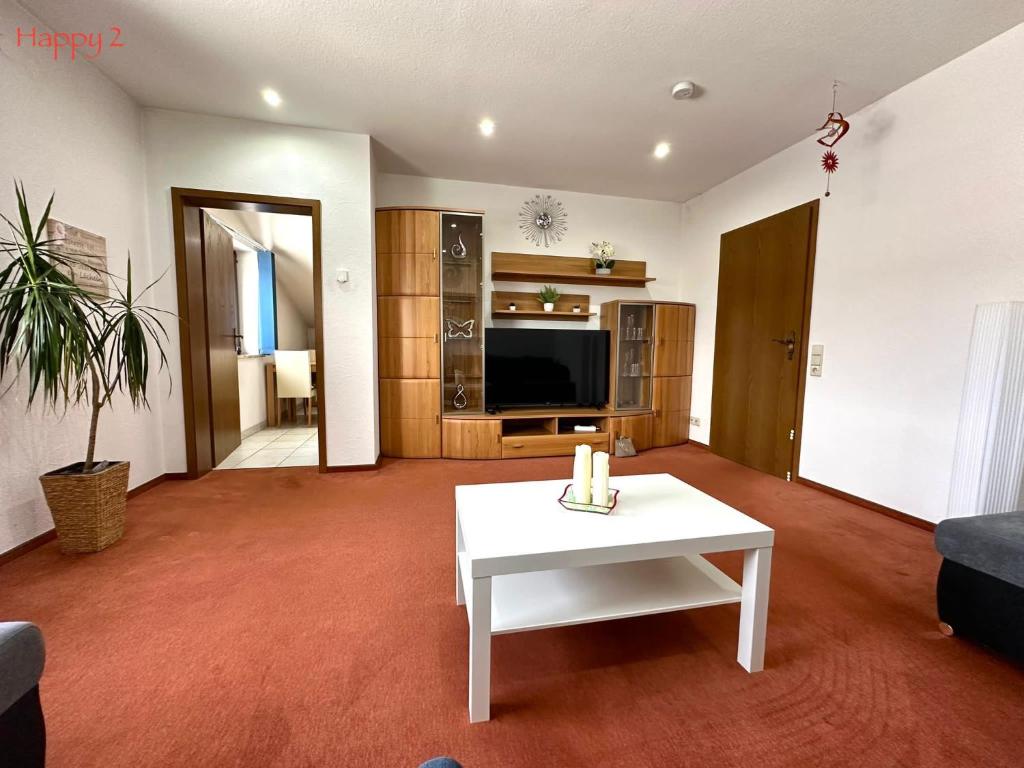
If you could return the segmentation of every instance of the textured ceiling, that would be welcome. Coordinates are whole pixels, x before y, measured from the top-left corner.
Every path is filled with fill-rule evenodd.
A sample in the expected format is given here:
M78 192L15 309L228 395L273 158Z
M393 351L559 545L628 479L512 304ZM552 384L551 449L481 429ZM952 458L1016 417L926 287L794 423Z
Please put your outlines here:
M53 29L99 31L116 24L123 28L123 48L104 51L95 63L143 105L367 133L374 137L381 171L672 200L686 200L812 133L830 106L832 78L842 80L840 109L854 111L1024 20L1022 0L753 0L418 0L384 2L371 0L21 0L26 7ZM671 84L687 77L704 88L700 99L677 103L668 96ZM280 91L285 103L275 111L262 102L258 91L269 84ZM484 140L475 126L486 115L498 123L494 137ZM673 152L665 162L650 157L654 143L670 140Z

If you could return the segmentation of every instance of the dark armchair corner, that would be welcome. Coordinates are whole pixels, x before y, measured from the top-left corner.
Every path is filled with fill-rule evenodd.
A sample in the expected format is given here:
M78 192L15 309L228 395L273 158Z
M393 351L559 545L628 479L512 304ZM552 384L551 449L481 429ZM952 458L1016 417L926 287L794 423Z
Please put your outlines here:
M45 765L46 735L39 694L39 682L43 671L45 656L43 637L38 627L28 622L0 622L0 753L10 763L4 763L21 768L39 768Z
M944 634L960 636L980 643L1020 663L1024 663L1024 511L943 520L936 528L935 539L936 549L944 556L937 582L937 603L940 628Z

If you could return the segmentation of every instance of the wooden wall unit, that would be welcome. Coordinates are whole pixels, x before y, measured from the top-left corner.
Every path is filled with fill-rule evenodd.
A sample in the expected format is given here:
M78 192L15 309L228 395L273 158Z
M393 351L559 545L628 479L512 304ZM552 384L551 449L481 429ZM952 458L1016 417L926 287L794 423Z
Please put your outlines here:
M591 258L557 256L544 254L531 254L492 252L492 281L528 282L562 284L600 285L624 287L644 287L656 278L646 276L646 262L617 259L612 275L596 275Z
M624 416L617 422L613 422L613 432L621 425L624 434L627 427L639 436L629 435L637 448L669 446L687 442L688 438L695 314L695 308L693 304L655 301L639 302L613 301L601 304L601 328L611 331L610 391L614 405ZM628 410L643 410L652 409L650 421L626 421ZM625 371L634 366L638 370L631 376Z
M597 313L590 312L589 295L577 294L561 294L552 312L544 312L536 292L491 291L492 319L525 319L586 321ZM508 309L509 303L515 303L518 308L513 311ZM573 312L573 307L579 305L580 312Z
M610 375L609 402L615 410L636 411L649 411L652 407L652 342L654 323L654 303L649 301L634 302L618 300L601 304L601 328L610 332L609 371Z
M422 458L441 457L440 309L439 214L434 211L402 209L376 212L376 251L378 306L377 330L378 336L381 454L393 457Z
M444 458L463 459L501 459L502 448L501 419L477 419L443 418L442 438L443 454Z
M594 450L607 451L612 448L609 429L612 419L608 410L594 409L521 409L492 414L449 415L444 417L444 454L446 458L477 459L499 459L562 456L573 456L576 445L589 444ZM574 427L578 424L598 427L596 432L575 432Z
M657 302L655 306L655 322L653 364L653 422L652 445L658 448L688 442L695 318L695 307L690 304Z
M694 305L668 302L610 302L602 306L602 327L612 331L612 396L625 390L616 386L618 341L627 341L618 325L625 317L641 331L627 340L643 352L637 354L635 394L602 409L557 409L508 411L498 414L482 413L482 399L475 392L482 320L479 314L481 273L463 274L458 270L477 269L480 224L467 217L454 217L442 211L419 209L379 209L376 214L380 412L381 451L384 456L415 458L492 459L543 456L571 456L578 444L590 444L594 450L614 451L614 440L621 435L630 437L638 450L687 442L694 331ZM590 260L543 256L495 253L492 262L493 279L561 279L569 283L643 286L650 282L644 262L619 262L614 278L593 275ZM462 322L468 317L478 321L473 336L445 338L441 322L442 310ZM449 386L460 383L471 393L467 409L451 413ZM467 249L459 256L442 237L442 216L449 216L444 228L461 235ZM440 346L457 341L473 351L451 356L452 372ZM586 295L565 295L564 301L581 304L582 313L571 319L586 319L589 308ZM526 295L494 292L503 302L526 300ZM575 432L575 425L596 426L597 432Z
M620 437L629 437L637 451L647 450L653 446L653 439L654 421L652 412L638 415L626 415L609 418L609 433L611 446L614 452L614 441Z

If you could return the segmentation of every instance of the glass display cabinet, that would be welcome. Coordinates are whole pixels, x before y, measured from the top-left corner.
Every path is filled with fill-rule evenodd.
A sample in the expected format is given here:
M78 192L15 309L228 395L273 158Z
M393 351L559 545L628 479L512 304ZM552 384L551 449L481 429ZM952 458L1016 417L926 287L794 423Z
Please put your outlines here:
M602 328L611 331L610 380L610 400L616 410L649 410L652 406L652 339L654 324L654 304L614 301L602 305L601 322Z
M443 414L479 413L483 411L483 289L484 271L482 216L470 214L442 213L440 218L441 264L442 392Z

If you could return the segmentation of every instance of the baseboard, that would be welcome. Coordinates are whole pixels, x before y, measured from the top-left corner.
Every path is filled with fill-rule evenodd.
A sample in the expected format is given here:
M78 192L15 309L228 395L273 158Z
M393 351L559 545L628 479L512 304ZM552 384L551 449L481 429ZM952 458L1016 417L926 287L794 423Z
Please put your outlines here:
M57 538L56 529L50 529L15 547L0 554L0 565L7 563ZM188 479L187 473L164 473L132 489L127 492L127 499L132 499L146 492L168 480L183 480Z
M187 473L179 472L174 473L164 473L134 488L130 489L127 493L127 498L132 499L152 489L168 480L183 480L188 479Z
M900 511L839 490L798 476L796 482L886 516L928 531L934 531L937 524L921 519Z
M688 438L687 443L693 445L697 446L706 450L710 450L709 445L705 443L696 440L692 438Z
M7 563L47 543L56 539L56 533L55 529L50 529L15 547L0 554L0 565Z
M797 476L795 482L812 488L875 512L928 531L934 531L936 525L929 521L921 519L900 511L816 482ZM711 450L708 445L691 438L687 441L706 450Z
M268 424L267 420L264 420L246 429L241 432L241 437L243 440L267 428Z
M379 469L382 463L382 457L379 453L376 460L373 464L355 465L342 465L326 466L325 472L330 473L357 472L358 471L371 471Z

